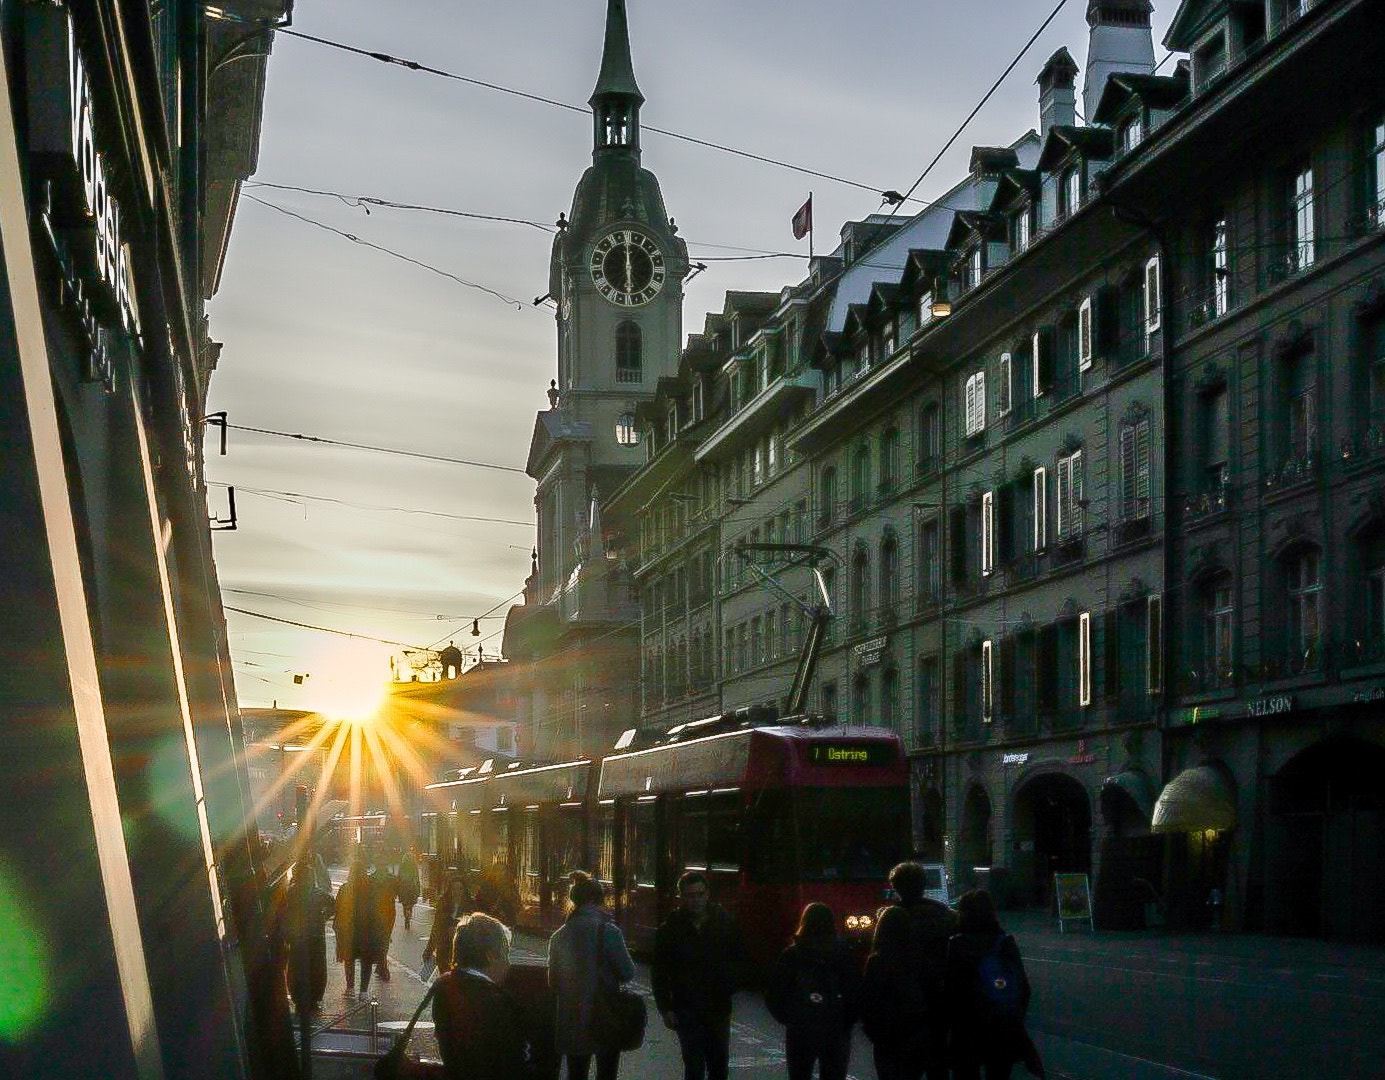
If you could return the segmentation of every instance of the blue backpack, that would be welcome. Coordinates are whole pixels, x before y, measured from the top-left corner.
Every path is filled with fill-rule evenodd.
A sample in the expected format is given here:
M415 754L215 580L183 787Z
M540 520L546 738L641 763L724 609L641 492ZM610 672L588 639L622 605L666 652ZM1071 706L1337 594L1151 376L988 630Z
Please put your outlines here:
M999 935L993 948L979 960L977 969L982 1003L992 1020L1022 1020L1022 990L1020 973L1011 955L1004 950L1007 935Z

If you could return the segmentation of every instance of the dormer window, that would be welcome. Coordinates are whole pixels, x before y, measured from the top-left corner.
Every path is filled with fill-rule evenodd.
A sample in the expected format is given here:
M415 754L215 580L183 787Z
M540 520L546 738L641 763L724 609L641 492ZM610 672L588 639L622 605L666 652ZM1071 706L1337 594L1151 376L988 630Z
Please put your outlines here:
M678 430L678 410L676 402L669 404L667 411L667 435L669 442L674 439Z
M968 252L968 277L967 284L969 288L973 288L980 284L984 270L984 245L979 243Z
M1011 244L1016 254L1026 250L1031 241L1031 207L1026 203L1018 209L1011 217L1010 230Z
M1058 199L1058 215L1060 220L1068 218L1079 209L1081 204L1081 169L1075 164L1066 169L1060 176Z
M1137 147L1144 137L1142 116L1137 114L1121 125L1119 133L1119 142L1121 151L1128 153Z
M694 384L692 395L693 422L699 422L703 419L705 414L704 393L704 380L700 377Z
M1194 52L1194 76L1199 89L1204 88L1224 74L1228 67L1228 57L1225 33L1219 32Z
M934 317L932 312L933 300L933 292L930 290L922 295L919 302L918 313L918 322L920 327L924 326L931 322Z

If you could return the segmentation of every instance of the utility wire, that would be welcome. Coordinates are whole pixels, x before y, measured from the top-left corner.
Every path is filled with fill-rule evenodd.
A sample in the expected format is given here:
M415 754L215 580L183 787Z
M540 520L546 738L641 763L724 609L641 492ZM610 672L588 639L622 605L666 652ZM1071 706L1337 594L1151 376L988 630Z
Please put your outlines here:
M272 489L257 488L235 485L238 494L247 494L286 500L307 500L372 511L403 513L437 517L452 520L503 524L534 528L536 522L471 515L462 515L425 509L363 503L317 495ZM208 486L227 487L232 486L222 482L208 481Z
M367 640L410 649L418 649L416 645L379 637L309 624L266 614L230 606L224 606L223 610L252 617L305 629L363 640Z
M368 50L289 28L279 28L277 32L385 63L463 83L581 114L589 113L588 108L456 73L386 53ZM881 188L773 158L643 123L642 130L721 152L845 185L880 195Z
M494 463L454 458L395 448L383 447L297 433L286 432L245 425L227 424L228 429L325 445L335 446L424 460L522 474L526 474L523 468Z
M557 232L556 226L532 220L464 211L452 208L402 202L367 195L353 196L333 191L264 181L246 181L245 187L261 187L335 198L350 207L359 207L369 213L369 206L423 212L492 222L525 225L551 234Z
M475 617L475 621L488 618L497 612L502 608L523 596L525 590L521 590L501 601L479 617ZM448 640L454 634L447 634L431 644L428 648L433 650L442 640ZM497 634L503 632L503 627L501 631L496 631L482 639L482 643ZM460 622L471 621L463 619L456 621Z
M368 605L315 600L280 593L222 586L223 593L271 599L329 612L346 612L357 611L408 616L429 621L454 623L476 618L488 618L490 614L477 617L467 617L408 609L395 609Z
M246 199L370 249L383 253L451 280L465 287L480 291L511 305L522 312L527 306L522 301L501 292L468 280L450 272L394 250L364 239L354 234L336 228L247 193L242 193Z

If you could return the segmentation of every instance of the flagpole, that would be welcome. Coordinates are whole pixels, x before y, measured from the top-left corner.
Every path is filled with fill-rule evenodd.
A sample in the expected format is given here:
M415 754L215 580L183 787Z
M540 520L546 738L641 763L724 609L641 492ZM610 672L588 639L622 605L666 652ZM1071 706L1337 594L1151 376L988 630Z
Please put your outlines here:
M809 224L808 235L810 243L810 269L814 254L813 247L814 242L813 233L813 228L812 209L811 211L813 193L810 190L808 204L810 208L809 215Z

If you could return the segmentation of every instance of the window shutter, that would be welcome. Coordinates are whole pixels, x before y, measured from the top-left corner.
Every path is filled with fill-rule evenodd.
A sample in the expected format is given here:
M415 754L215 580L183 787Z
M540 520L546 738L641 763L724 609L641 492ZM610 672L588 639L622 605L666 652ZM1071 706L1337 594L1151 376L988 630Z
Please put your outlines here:
M976 381L975 403L976 411L976 419L975 432L983 431L986 425L986 395L985 372L978 372L974 377Z
M1083 300L1079 310L1078 331L1079 371L1085 371L1091 367L1093 358L1093 304L1090 296Z
M1092 657L1091 642L1091 623L1090 612L1080 612L1078 619L1078 706L1085 707L1091 705L1091 661Z
M1032 383L1032 394L1035 400L1044 394L1048 381L1046 377L1044 353L1044 331L1040 330L1033 334L1031 347L1032 361L1031 365Z
M1153 333L1160 328L1161 297L1160 292L1160 261L1157 255L1146 262L1144 295L1145 309L1145 326L1147 333Z
M975 397L976 389L974 376L969 376L965 382L964 395L964 426L965 434L969 437L975 433Z
M981 557L981 574L988 577L994 569L994 495L992 491L987 491L982 494L980 539Z
M1012 405L1012 360L1011 353L1005 352L1000 355L998 366L998 415L1003 417L1010 412Z
M1033 548L1035 552L1042 551L1046 545L1046 506L1047 494L1046 471L1044 467L1035 467L1033 474L1032 494L1033 498Z
M1140 519L1151 515L1151 454L1149 420L1141 420L1134 427L1133 442L1135 513Z
M1136 515L1137 496L1136 491L1136 446L1135 427L1131 425L1123 425L1120 431L1120 474L1121 520L1132 520Z
M1060 538L1065 536L1071 526L1069 501L1071 497L1072 473L1072 461L1070 457L1064 457L1057 460L1057 483L1056 496L1057 518L1057 533Z
M1118 700L1120 693L1121 651L1120 616L1117 610L1112 609L1105 612L1103 622L1104 674L1104 695L1107 700Z
M1147 684L1149 694L1159 694L1162 690L1162 610L1161 595L1155 594L1147 598L1147 633L1146 637L1147 659Z
M983 640L981 647L980 693L981 703L981 715L984 723L991 723L993 716L993 644L991 640Z

